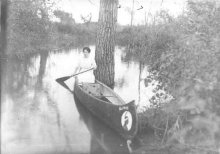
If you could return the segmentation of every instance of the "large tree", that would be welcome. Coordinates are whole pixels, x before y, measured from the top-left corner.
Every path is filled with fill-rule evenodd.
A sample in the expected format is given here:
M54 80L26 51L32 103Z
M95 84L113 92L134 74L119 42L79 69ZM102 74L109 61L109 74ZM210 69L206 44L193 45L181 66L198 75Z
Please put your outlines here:
M111 87L115 86L114 85L114 60L115 40L115 33L117 18L117 10L118 0L100 0L100 6L99 15L98 26L96 44L96 53L95 58L98 66L95 72L95 77L102 82Z

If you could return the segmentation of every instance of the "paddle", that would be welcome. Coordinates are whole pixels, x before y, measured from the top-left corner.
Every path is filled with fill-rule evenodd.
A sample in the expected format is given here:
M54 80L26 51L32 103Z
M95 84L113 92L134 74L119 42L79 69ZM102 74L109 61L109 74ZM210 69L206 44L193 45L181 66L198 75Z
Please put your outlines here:
M95 68L90 68L90 69L77 73L72 75L59 78L56 79L56 80L59 84L61 80L63 82L70 78L75 76L89 71L94 69Z
M56 79L56 83L57 82L69 91L72 92L72 90L66 85L64 81L65 81L70 78L80 74L83 73L87 72L88 71L95 69L93 68L86 70L72 75L59 78Z

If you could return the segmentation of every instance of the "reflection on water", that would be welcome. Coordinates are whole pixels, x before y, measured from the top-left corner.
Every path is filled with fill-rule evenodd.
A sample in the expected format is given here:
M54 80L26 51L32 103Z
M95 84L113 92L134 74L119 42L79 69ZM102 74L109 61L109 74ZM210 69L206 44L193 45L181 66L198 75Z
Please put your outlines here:
M1 100L2 104L1 117L2 117L1 122L2 126L1 133L1 153L10 154L54 153L90 153L90 150L94 151L98 150L106 150L111 152L115 149L125 151L124 142L113 133L103 126L101 126L90 116L84 116L79 114L74 102L74 99L71 93L55 82L55 79L64 76L72 74L79 58L79 51L82 49L74 49L69 51L54 53L55 52L44 53L33 55L18 57L17 56L9 58L6 67L2 81L2 89ZM120 49L116 49L115 58L115 79L116 85L114 89L125 101L138 100L139 96L138 92L139 72L139 65L133 62L127 63L122 62L123 53ZM67 84L71 89L75 79L68 79ZM94 56L94 46L92 46L92 56ZM85 124L80 118L81 115L84 120L85 118Z

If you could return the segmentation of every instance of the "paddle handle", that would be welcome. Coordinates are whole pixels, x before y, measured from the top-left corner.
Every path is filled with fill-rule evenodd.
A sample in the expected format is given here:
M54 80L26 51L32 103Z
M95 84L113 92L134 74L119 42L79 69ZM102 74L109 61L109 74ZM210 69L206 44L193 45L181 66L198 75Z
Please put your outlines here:
M90 68L90 69L77 73L70 76L71 77L78 75L82 73L84 73L94 69L95 68Z
M95 69L93 68L86 70L72 75L59 78L56 79L57 82L60 83L65 81L72 77L85 72Z

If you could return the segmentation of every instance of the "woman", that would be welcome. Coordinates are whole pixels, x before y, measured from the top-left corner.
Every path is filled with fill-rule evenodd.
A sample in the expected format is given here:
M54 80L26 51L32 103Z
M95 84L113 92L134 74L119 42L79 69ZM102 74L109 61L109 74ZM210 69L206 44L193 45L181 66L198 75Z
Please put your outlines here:
M98 68L97 67L96 63L94 59L95 58L92 58L90 54L91 50L89 47L84 47L83 50L83 54L81 58L80 58L77 66L75 72L76 73L82 72L87 70L93 68L93 70L83 73L76 76L76 80L77 78L79 83L86 82L93 83L95 82L95 78L93 72L94 69Z

